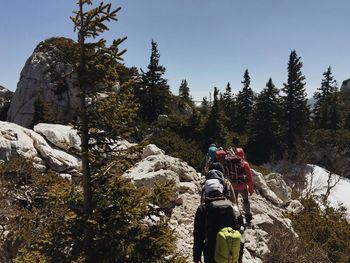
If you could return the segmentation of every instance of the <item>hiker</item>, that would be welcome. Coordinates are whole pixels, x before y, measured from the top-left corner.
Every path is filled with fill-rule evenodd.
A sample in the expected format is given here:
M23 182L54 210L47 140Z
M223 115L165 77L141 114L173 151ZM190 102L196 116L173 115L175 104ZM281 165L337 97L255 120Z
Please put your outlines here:
M237 170L241 170L244 177L240 179L241 178L235 178L238 180L231 181L236 197L237 201L239 193L242 196L243 200L243 209L245 213L245 217L247 224L251 224L250 223L252 219L252 215L250 209L250 204L248 194L252 195L254 192L254 186L253 179L251 171L249 164L245 159L244 149L240 148L235 149L235 155L240 158L239 159L239 166ZM240 176L239 174L238 177Z
M239 259L240 253L243 247L240 243L240 233L238 230L240 227L237 219L239 215L239 211L237 207L223 195L223 186L218 179L207 179L205 185L205 191L206 195L205 202L198 207L195 215L194 226L193 261L196 263L202 262L202 253L204 254L204 263L230 262L237 263ZM228 261L230 259L233 261Z
M224 165L226 154L226 153L222 147L219 147L217 151L216 152L216 161L222 163L220 164Z
M216 152L218 148L217 147L215 143L214 143L210 144L210 145L208 149L207 158L207 163L209 164L216 161Z
M210 164L209 169L209 170L206 176L206 180L213 179L218 179L223 186L223 193L226 198L230 200L233 204L237 204L236 196L234 192L234 190L231 183L228 179L224 177L224 169L223 165L219 162L214 162ZM206 195L205 190L205 188L202 189L201 199L201 203L204 203Z

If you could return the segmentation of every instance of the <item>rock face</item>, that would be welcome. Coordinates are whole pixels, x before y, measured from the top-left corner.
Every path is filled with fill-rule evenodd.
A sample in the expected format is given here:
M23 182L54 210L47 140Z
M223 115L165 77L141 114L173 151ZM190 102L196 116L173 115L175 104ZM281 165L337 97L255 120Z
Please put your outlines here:
M34 105L39 99L46 102L49 106L47 110L51 112L57 123L66 124L76 117L77 111L79 104L78 91L74 84L76 81L76 77L73 73L73 67L68 61L67 57L64 52L74 46L74 41L63 38L52 38L40 43L36 48L31 56L26 62L24 67L21 72L20 79L13 97L11 103L7 116L7 120L25 127L31 126L35 111Z

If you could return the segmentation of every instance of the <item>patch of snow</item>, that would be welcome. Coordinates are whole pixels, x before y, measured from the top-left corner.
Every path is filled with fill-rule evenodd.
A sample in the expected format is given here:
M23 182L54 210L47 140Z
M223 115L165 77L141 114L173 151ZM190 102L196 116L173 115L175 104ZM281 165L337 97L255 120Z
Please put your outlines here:
M310 168L306 174L306 176L308 183L308 187L304 191L305 195L310 189L315 196L320 196L326 193L327 187L327 180L329 176L330 171L316 165L309 164L307 168ZM332 206L337 207L341 204L347 208L350 215L350 180L346 178L341 177L335 174L332 174L331 184L338 180L340 181L336 185L331 191L328 200Z

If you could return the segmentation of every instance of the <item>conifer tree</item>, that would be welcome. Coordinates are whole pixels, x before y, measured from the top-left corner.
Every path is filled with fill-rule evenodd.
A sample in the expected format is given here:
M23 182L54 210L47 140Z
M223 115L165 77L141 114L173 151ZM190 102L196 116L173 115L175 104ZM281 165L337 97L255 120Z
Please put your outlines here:
M39 123L55 123L55 119L49 108L49 105L39 96L35 102L34 103L34 114L31 126L32 127Z
M284 85L282 91L286 94L282 97L283 99L283 106L285 122L286 122L285 129L285 139L289 152L291 158L293 154L293 150L295 150L295 144L302 138L306 131L308 125L309 119L309 109L307 105L307 100L305 90L305 76L302 74L301 69L303 65L295 50L292 50L290 54L288 65L288 78L287 83L282 84Z
M207 97L203 97L201 104L200 110L201 114L205 117L207 117L210 111L210 107Z
M222 103L225 114L227 120L226 125L229 129L232 129L235 122L235 103L231 88L230 83L227 83L227 85L225 91L222 95L221 97L222 101Z
M275 86L270 78L266 85L266 88L262 90L256 100L253 110L250 126L250 132L247 147L248 153L251 161L258 164L267 162L272 158L281 158L283 146L282 140L281 119L282 112L281 99L279 96L279 91Z
M95 39L108 29L105 22L117 20L116 16L120 8L113 10L110 4L101 3L96 7L85 12L85 7L92 4L92 0L78 0L77 4L79 9L72 18L78 37L77 60L72 63L77 74L77 85L80 91L80 109L77 127L81 140L82 178L82 187L65 180L64 184L53 178L45 182L39 181L44 190L39 188L40 204L36 204L36 192L33 193L33 201L30 208L21 215L19 238L26 238L15 262L88 262L155 262L159 259L172 254L174 250L174 236L168 226L167 217L164 213L171 202L172 182L155 186L154 191L140 189L121 176L130 165L129 156L125 151L116 150L117 140L127 137L133 129L136 117L137 107L132 94L132 81L125 81L120 85L117 72L118 64L124 51L120 51L118 47L126 38L114 40L108 48L104 39L88 42L91 38ZM156 217L159 219L151 224L145 224L145 219Z
M341 122L339 106L338 91L336 80L335 81L331 71L331 67L329 66L326 72L323 73L324 78L322 79L321 86L318 90L314 95L315 100L316 100L313 112L314 114L314 123L317 128L330 129L334 130L340 127L340 122Z
M242 133L246 132L248 126L247 125L249 121L252 112L254 101L254 95L252 90L250 87L250 78L248 70L245 70L242 83L243 85L243 89L239 93L237 96L236 105L237 103L236 122L236 128L237 132Z
M179 97L180 97L182 101L187 103L191 102L190 94L190 90L188 86L187 80L185 78L181 83L179 89Z
M214 140L215 141L220 145L224 146L226 143L226 138L227 132L224 125L224 115L222 110L220 106L218 95L219 95L219 91L215 86L214 90L213 99L213 105L210 112L207 123L205 125L204 131L206 138L206 142Z
M163 78L165 71L165 67L159 64L160 55L158 51L158 46L156 41L152 40L151 45L152 47L151 52L150 61L147 72L142 72L142 81L143 79L142 91L139 92L140 108L140 114L143 119L149 122L155 121L160 114L168 114L169 110L171 97L169 87L167 83L167 80Z

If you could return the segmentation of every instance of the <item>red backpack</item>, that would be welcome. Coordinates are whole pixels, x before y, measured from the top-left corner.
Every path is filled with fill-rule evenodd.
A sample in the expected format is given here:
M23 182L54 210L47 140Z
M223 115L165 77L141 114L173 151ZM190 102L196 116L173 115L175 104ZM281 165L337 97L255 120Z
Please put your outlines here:
M233 185L242 184L246 184L248 181L247 176L245 172L243 160L238 156L234 155L232 156L226 156L224 165L225 177L229 179Z

